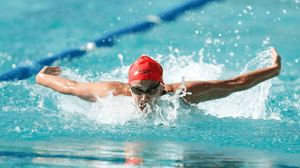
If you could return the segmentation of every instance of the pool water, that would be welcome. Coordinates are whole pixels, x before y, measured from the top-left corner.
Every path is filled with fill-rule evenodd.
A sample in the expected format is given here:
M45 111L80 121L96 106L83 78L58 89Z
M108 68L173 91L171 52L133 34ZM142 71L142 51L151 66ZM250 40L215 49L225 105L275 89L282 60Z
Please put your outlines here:
M164 83L180 82L194 80L205 80L228 79L255 69L268 66L269 48L274 46L282 57L282 70L279 76L264 82L249 90L233 94L227 98L201 103L190 109L178 108L178 94L168 95L162 97L156 110L151 118L146 118L138 112L130 97L118 97L108 96L93 103L86 102L76 97L63 95L37 84L34 76L25 80L0 82L0 167L81 167L126 166L130 167L134 164L145 167L300 167L300 145L300 70L299 65L300 23L299 0L255 0L249 1L227 0L211 2L201 8L188 11L171 22L165 22L144 33L121 36L113 47L96 49L84 56L68 61L61 60L54 63L63 69L61 76L81 82L116 81L126 82L128 78L127 74L130 64L144 53L160 62L164 69ZM184 1L180 0L150 1L123 0L109 1L50 1L44 2L14 0L2 2L2 8L0 12L0 74L17 66L22 62L27 62L49 56L66 48L86 42L110 30L114 30L157 13Z

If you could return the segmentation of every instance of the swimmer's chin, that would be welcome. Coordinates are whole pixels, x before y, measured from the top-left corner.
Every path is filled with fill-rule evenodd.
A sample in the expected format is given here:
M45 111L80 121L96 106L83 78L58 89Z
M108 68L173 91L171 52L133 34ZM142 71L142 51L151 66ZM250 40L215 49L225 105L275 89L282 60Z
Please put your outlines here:
M141 104L138 106L141 111L141 113L144 119L145 118L149 118L151 116L152 110L151 106L148 104Z

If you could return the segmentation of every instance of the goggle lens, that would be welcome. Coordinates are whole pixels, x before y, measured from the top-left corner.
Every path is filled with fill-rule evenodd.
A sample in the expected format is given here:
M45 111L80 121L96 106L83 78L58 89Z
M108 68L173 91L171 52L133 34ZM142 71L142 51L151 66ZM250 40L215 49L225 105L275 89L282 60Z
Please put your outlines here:
M150 88L149 88L144 92L144 91L140 89L135 87L131 87L131 84L130 87L133 93L138 94L136 95L140 95L144 93L146 94L152 95L156 93L159 87L160 83L158 83L158 84Z

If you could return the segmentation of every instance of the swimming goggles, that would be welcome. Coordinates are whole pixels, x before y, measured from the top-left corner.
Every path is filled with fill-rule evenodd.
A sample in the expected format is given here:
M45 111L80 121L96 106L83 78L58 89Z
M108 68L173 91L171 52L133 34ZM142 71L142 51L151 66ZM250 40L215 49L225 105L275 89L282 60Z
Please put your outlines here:
M131 91L136 94L138 95L142 95L143 93L151 95L155 94L158 90L159 86L161 83L159 82L158 84L149 88L145 91L144 91L141 89L137 87L132 87L130 84Z

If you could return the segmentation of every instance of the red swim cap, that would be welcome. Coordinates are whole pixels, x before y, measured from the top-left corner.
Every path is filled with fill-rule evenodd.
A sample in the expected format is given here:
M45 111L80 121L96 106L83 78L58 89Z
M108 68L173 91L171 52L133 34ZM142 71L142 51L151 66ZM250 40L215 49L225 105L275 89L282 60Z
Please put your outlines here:
M162 74L163 74L163 70L160 64L147 56L142 56L134 62L131 66L129 70L129 83L133 81L140 80L145 80L158 81L164 84Z

